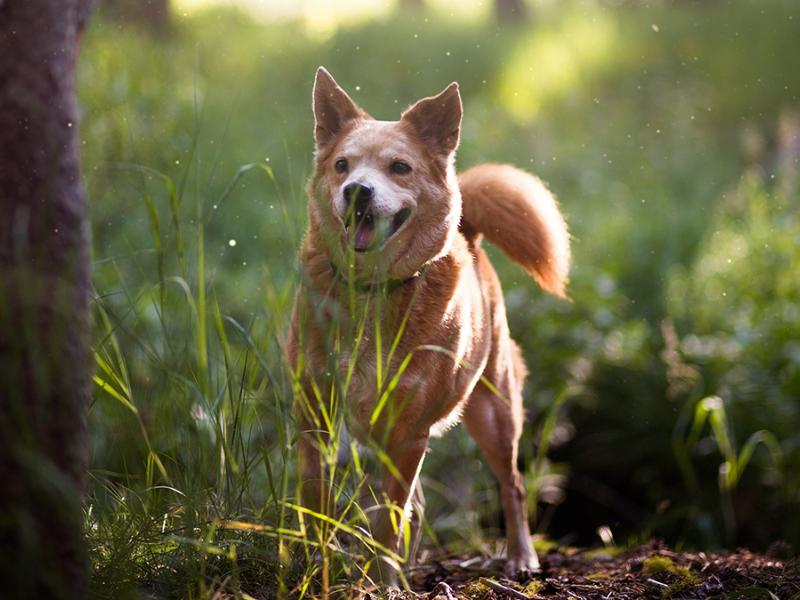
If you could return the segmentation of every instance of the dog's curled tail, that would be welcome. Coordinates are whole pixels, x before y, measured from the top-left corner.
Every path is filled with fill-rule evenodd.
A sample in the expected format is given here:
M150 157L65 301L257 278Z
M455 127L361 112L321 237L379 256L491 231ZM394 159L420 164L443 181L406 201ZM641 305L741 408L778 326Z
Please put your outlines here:
M461 231L470 243L477 245L482 234L528 271L545 290L565 299L570 259L570 243L567 227L554 198L542 182L530 174L509 165L483 164L470 168L458 176L463 205Z

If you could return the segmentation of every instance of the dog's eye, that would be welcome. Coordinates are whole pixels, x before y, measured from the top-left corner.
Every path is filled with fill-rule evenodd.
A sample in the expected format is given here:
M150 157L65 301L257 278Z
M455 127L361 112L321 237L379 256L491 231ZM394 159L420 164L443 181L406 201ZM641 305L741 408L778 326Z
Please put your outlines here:
M411 167L406 162L398 160L393 162L390 167L390 169L394 174L403 175L407 174L411 171Z
M348 163L346 159L342 158L336 161L334 165L335 171L339 173L343 173L347 171L348 167Z

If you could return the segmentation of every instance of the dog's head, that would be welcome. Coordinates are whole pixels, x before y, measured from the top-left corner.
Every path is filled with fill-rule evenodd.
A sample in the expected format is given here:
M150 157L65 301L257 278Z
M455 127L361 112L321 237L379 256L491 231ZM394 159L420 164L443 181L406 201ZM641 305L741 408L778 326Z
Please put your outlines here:
M317 71L313 94L313 108L315 119L315 171L308 188L312 226L318 230L334 265L346 273L350 264L358 282L373 282L410 277L427 263L445 254L457 229L461 214L461 202L454 166L454 154L459 141L462 106L457 84L453 83L437 96L419 100L404 112L399 121L381 121L373 119L357 105L322 66Z

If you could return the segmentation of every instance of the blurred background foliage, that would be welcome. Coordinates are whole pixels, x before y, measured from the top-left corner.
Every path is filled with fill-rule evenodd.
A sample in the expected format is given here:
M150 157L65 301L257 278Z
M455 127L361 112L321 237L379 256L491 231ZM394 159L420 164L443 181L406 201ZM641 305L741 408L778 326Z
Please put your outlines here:
M800 111L800 11L794 0L532 1L498 24L490 3L439 2L394 4L338 2L334 11L306 3L287 11L188 2L171 6L155 26L114 2L95 19L84 40L78 80L84 174L90 200L96 303L97 389L91 412L93 493L87 520L97 590L123 590L142 582L161 593L201 592L213 576L245 577L247 568L259 573L265 596L289 588L302 551L288 549L280 537L255 542L249 533L216 530L214 517L278 524L291 520L285 501L293 496L292 380L285 361L284 339L297 276L296 252L305 224L304 184L312 164L311 87L316 66L324 64L356 101L377 118L394 119L411 102L459 81L466 111L458 166L501 160L531 170L549 183L568 218L575 244L570 303L549 298L499 252L492 253L504 285L510 322L532 372L525 396L529 415L522 456L538 530L563 544L596 544L598 526L608 526L620 545L658 535L673 544L704 548L745 545L761 550L780 538L800 549ZM496 487L469 437L459 428L435 443L422 472L428 495L429 548L437 543L490 550L501 523Z

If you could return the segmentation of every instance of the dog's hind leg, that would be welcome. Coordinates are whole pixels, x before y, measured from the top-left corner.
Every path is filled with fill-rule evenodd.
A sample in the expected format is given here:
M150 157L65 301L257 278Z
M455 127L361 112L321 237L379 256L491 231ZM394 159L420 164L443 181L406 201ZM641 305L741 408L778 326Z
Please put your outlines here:
M523 423L521 390L524 371L517 348L512 345L513 358L507 361L507 371L497 376L490 372L485 373L501 395L489 389L483 382L479 382L469 399L462 418L471 436L475 439L492 471L500 483L502 504L505 518L507 541L507 554L506 573L513 577L524 577L539 570L539 561L532 544L528 523L524 483L517 467L518 445ZM490 364L501 364L506 361L494 361L490 360Z
M414 491L410 500L410 508L411 512L410 519L410 543L408 561L409 565L413 567L416 563L423 532L424 511L425 499L420 479L417 477Z

